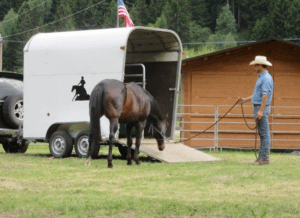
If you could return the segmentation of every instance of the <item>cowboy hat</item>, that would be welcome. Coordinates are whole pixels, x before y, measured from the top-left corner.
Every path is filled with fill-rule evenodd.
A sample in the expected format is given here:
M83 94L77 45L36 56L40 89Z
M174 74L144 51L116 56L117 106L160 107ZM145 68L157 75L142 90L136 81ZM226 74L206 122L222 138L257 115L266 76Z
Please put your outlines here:
M254 61L250 62L249 66L250 65L254 65L256 64L265 65L272 66L272 65L268 60L267 62L267 58L264 56L256 56Z

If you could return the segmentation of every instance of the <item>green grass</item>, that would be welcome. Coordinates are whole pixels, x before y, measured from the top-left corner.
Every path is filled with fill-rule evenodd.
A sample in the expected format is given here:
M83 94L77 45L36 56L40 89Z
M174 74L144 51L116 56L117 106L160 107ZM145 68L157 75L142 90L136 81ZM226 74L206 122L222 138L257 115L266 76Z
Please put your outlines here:
M85 160L74 157L62 159L54 159L50 157L48 146L44 144L31 144L26 154L5 154L1 147L0 152L0 217L244 217L300 217L300 156L295 156L288 153L271 153L271 164L263 166L248 164L254 160L254 152L232 151L215 152L208 153L223 160L219 162L201 163L186 163L168 164L151 161L144 156L142 160L142 165L127 166L125 160L120 159L118 151L114 148L114 169L108 169L106 160L107 148L102 148L100 159L92 160L90 168L84 166Z

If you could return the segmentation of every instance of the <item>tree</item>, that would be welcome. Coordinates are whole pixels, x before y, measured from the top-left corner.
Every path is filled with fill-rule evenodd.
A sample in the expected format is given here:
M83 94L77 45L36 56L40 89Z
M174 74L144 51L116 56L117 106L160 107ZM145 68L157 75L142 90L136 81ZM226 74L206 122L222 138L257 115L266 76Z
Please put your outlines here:
M300 13L299 9L300 5L300 0L275 0L270 3L269 11L265 17L257 20L251 34L251 38L256 40L269 37L274 37L289 38L298 37L300 33Z
M208 20L208 26L211 30L215 31L216 25L216 20L221 10L222 6L224 6L227 2L227 0L207 0L206 2L207 6L207 10L209 15Z
M58 5L55 17L55 20L58 20L66 17L72 14L72 12L69 1L67 0L66 1L62 0L61 1ZM55 30L58 31L62 31L75 30L76 28L74 17L73 16L62 20L59 22L55 23Z
M147 12L148 6L145 0L137 0L135 4L131 7L129 12L134 24L137 26L147 26L148 22Z
M150 24L149 26L158 28L162 28L167 29L168 27L167 17L166 16L164 12L162 14L157 20L154 25Z
M270 24L267 19L268 18L264 17L259 20L257 20L252 32L251 38L254 40L258 40L269 37L270 35Z
M232 34L236 34L237 32L237 28L236 21L230 9L229 5L227 5L223 7L216 21L216 33L219 35L226 35L230 33Z
M13 38L6 38L8 39L4 39L3 48L3 69L7 70L8 71L15 71L16 60L15 55L14 56L17 47L17 43L13 42ZM16 17L17 13L14 12L13 8L11 8L5 16L3 20L3 24L1 25L1 29L0 31L3 37L9 36L15 32L17 19L11 19Z
M220 44L213 44L209 46L212 47L217 50L223 49L231 47L236 46L235 38L236 38L237 29L236 22L231 10L230 9L229 5L227 4L227 5L222 7L221 11L216 21L217 27L216 25L216 30L215 34L214 34L209 37L209 41L214 42L220 42Z
M1 0L0 3L0 20L3 20L5 16L10 9L14 9L14 11L18 11L19 8L24 1L25 0Z
M207 4L207 0L191 0L191 7L192 19L196 24L201 26L203 27L207 27L209 24L209 16L210 18L208 11Z
M199 24L198 26L195 21L194 21L190 23L190 38L191 42L202 43L206 42L209 38L209 37L212 33L212 31L207 27L202 28ZM192 49L197 52L198 51L200 50L205 46L201 44L199 45L195 44L197 45L188 45L186 46L190 49Z
M270 14L269 12L270 20L271 33L270 35L283 38L287 37L298 37L299 35L299 31L297 34L297 25L299 25L300 14L299 9L299 0L275 0L277 1L272 1L270 5Z
M155 23L157 20L162 14L163 9L166 3L166 1L158 0L151 0L149 6L147 10L147 16L148 20L147 23Z
M190 27L191 17L192 17L190 4L188 0L168 0L165 5L162 13L164 13L167 19L168 27L168 28L173 30L178 33L182 41L189 41L190 39Z
M105 9L103 16L104 16L104 20L100 27L102 28L115 27L117 26L117 16L116 12L117 8L117 2L113 0L107 4L110 4L104 7Z

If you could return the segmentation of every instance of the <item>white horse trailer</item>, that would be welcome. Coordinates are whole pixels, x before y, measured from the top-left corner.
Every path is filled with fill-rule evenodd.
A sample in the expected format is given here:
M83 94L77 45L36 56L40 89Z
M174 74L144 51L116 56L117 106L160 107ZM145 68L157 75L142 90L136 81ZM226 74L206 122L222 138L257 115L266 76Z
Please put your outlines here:
M36 34L29 40L24 49L24 119L23 138L29 141L50 141L50 152L57 157L65 157L71 155L74 142L77 156L85 156L87 147L87 134L89 127L89 96L97 83L104 79L115 79L125 82L133 81L142 84L153 96L159 104L163 113L169 115L170 127L166 135L174 138L176 112L180 78L182 47L180 39L176 33L170 30L141 27L121 28L65 32L45 33ZM109 121L102 116L101 121L101 129L102 137L109 138Z

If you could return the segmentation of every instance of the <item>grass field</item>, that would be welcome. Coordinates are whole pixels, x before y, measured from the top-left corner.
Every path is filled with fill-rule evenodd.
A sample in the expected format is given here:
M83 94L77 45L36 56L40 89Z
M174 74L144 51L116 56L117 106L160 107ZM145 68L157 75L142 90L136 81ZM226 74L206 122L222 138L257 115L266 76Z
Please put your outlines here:
M107 148L102 148L100 158L92 161L92 165L88 168L84 166L85 160L74 157L63 159L54 159L50 157L47 144L31 144L26 154L5 154L1 145L0 152L0 217L300 217L300 156L296 156L289 153L271 153L271 164L263 166L248 164L254 160L254 153L249 151L225 151L217 153L205 151L223 160L219 162L167 164L153 161L145 156L142 157L142 165L127 166L125 160L120 159L117 149L114 150L114 169L108 169L106 160Z

